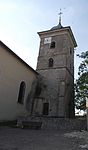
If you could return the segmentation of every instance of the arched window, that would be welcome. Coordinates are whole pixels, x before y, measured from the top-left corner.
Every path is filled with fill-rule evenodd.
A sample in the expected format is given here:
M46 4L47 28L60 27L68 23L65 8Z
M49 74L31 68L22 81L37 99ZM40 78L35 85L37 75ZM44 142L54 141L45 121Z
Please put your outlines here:
M53 59L51 57L49 60L49 67L53 67Z
M51 48L55 48L55 43L56 42L52 41L50 47Z
M26 85L24 81L22 81L20 85L18 98L18 103L23 104L24 100L25 91Z

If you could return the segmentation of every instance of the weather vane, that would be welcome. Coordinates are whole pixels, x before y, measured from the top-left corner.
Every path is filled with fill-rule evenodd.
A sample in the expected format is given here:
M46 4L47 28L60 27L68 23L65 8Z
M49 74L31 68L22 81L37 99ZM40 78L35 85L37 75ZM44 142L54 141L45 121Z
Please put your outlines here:
M63 13L61 11L61 7L60 9L60 13L58 14L59 16L59 24L61 24L61 16Z

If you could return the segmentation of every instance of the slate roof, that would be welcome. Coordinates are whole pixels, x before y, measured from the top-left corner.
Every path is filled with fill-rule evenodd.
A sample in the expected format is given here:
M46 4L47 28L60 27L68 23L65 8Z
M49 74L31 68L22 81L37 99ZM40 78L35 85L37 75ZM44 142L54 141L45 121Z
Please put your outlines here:
M51 30L54 30L63 28L63 27L60 22L58 25L51 28Z

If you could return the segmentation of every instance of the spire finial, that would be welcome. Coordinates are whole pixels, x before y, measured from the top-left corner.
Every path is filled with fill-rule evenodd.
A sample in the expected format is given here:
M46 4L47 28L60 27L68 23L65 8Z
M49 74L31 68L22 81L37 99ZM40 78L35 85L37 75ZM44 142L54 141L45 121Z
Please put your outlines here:
M60 13L58 14L59 16L59 23L61 26L61 16L63 13L61 11L61 7L60 9Z

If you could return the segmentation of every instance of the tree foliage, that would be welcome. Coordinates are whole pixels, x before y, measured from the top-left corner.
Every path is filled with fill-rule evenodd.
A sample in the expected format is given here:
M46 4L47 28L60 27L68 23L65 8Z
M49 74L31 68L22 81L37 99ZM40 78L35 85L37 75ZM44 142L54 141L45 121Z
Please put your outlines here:
M81 62L79 67L78 70L78 79L76 80L75 89L75 104L77 109L84 110L86 109L86 98L88 98L88 51L84 52L82 52L80 56L79 53L77 56L81 58L82 58L82 62Z

